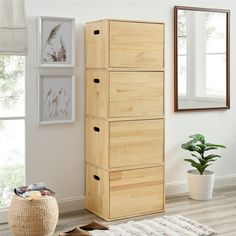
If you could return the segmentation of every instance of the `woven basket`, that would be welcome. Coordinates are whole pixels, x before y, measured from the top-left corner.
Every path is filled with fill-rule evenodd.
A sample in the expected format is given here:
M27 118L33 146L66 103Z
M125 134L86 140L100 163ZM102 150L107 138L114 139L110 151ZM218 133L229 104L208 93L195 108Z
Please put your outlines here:
M56 199L53 197L46 197L39 199L32 200L30 201L25 199L18 196L15 196L12 200L9 208L8 217L8 221L12 231L15 236L48 236L52 235L56 227L58 219L58 207Z

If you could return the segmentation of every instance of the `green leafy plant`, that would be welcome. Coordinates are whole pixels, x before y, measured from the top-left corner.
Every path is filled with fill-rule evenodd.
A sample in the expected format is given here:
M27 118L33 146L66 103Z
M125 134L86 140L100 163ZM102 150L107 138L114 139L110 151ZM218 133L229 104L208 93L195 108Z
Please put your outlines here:
M204 136L200 134L195 134L188 137L192 139L191 140L181 145L182 148L191 152L193 159L188 158L183 160L191 163L191 166L195 167L199 172L202 175L206 168L211 165L213 161L215 161L219 158L221 158L221 156L217 154L206 154L206 152L211 150L215 150L219 148L227 148L223 145L217 144L207 143Z

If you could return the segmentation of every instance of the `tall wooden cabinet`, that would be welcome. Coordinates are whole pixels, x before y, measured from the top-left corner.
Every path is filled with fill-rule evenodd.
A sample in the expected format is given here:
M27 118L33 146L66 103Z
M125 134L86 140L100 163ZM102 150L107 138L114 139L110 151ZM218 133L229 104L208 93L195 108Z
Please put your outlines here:
M102 20L86 24L86 205L87 209L105 219L110 220L154 212L163 211L165 203L164 190L164 61L164 23L115 20Z

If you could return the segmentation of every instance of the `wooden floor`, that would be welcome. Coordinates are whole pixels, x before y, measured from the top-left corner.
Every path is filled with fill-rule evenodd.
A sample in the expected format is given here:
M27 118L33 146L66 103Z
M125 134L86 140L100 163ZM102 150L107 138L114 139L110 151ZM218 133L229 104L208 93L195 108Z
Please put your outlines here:
M196 201L192 200L186 195L174 196L166 199L166 212L162 213L149 215L122 220L109 222L109 224L117 224L122 222L126 222L130 220L137 220L151 218L166 215L180 214L184 216L197 221L203 224L207 225L213 229L218 232L218 235L227 236L236 236L236 186L227 187L216 189L214 193L213 199L209 201ZM103 220L97 217L86 210L81 211L67 214L60 216L59 222L54 235L57 235L61 232L69 230L76 226L87 223L95 219L96 219L102 222ZM0 224L0 236L8 236L12 235L7 224Z

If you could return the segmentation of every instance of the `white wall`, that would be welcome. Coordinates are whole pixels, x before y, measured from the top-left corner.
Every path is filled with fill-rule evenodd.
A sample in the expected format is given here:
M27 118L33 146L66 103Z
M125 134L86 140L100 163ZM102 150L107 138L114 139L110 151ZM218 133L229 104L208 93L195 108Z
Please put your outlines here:
M68 209L78 208L75 203L83 204L85 189L85 118L85 51L84 28L85 22L106 18L132 19L158 21L165 22L166 26L165 55L165 94L166 138L165 142L166 160L166 180L168 193L178 192L185 189L185 171L190 167L181 159L188 154L181 150L180 146L190 134L203 133L213 142L225 144L228 148L222 151L224 158L215 163L213 168L216 172L217 178L221 180L224 185L229 180L233 181L236 177L236 155L234 149L236 145L236 84L235 79L236 73L234 64L235 58L236 25L235 21L236 7L235 1L229 0L184 0L180 1L164 0L26 0L26 11L28 16L29 30L29 49L27 61L26 82L27 95L26 154L27 183L43 181L47 183L49 187L56 191L58 200ZM231 9L231 15L231 106L231 110L173 113L173 78L174 74L173 53L173 5L180 5ZM76 122L72 124L63 124L39 126L37 122L37 85L36 78L39 71L37 64L37 28L36 20L37 16L51 16L72 17L76 19L77 36L76 41L76 67L74 71L76 75Z

